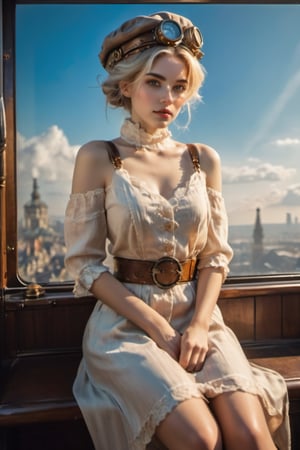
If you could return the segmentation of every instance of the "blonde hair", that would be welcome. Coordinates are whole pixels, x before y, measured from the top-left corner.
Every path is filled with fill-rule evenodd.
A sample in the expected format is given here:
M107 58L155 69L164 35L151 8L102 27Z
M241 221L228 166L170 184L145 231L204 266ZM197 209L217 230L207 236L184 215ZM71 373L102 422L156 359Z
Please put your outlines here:
M107 104L113 107L121 107L130 112L131 110L131 102L130 98L123 96L120 89L119 85L122 80L133 84L138 83L143 76L150 71L156 59L163 55L174 55L183 61L187 67L188 85L186 104L190 118L190 105L201 98L199 90L204 81L205 75L204 69L195 57L186 50L180 47L155 47L133 55L127 59L120 61L102 84L102 90L106 97Z

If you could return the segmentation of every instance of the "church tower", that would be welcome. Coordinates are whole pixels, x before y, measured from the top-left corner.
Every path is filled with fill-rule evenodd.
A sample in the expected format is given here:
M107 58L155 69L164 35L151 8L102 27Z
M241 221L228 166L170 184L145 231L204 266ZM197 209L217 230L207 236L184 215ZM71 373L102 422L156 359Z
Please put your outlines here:
M254 229L253 233L252 256L252 269L255 271L259 271L260 273L262 262L262 258L264 253L263 240L264 237L263 232L263 228L261 223L260 212L260 208L256 208L256 217Z
M37 179L33 177L33 190L31 194L31 199L24 206L24 225L25 229L29 231L33 231L39 229L48 229L48 207L46 203L41 200L40 195L38 189Z

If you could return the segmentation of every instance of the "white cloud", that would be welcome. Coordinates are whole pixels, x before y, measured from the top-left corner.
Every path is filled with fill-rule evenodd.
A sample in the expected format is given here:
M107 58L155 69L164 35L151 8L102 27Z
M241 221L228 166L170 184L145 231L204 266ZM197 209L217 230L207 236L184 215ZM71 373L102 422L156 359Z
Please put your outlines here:
M262 214L262 218L265 223L277 223L284 222L286 216L286 212L290 210L291 206L288 193L288 189L284 189L271 185L267 185L265 189L256 189L255 191L247 189L243 190L241 187L239 190L239 196L232 201L236 187L233 185L228 185L230 190L227 193L227 197L225 197L229 220L230 225L237 225L242 223L247 224L254 224L256 215L256 209L260 208Z
M300 144L300 139L296 138L292 138L286 137L288 138L278 139L273 142L273 144L279 147L296 146Z
M265 222L274 223L284 222L286 219L286 213L291 211L294 216L299 216L300 208L300 183L288 186L278 184L268 183L263 189L254 185L249 188L240 186L237 194L237 186L229 184L225 186L225 198L227 210L229 217L229 223L232 225L243 223L254 223L256 208L260 208Z
M32 168L30 175L43 179L43 181L52 182L63 179L66 180L71 180L75 157L77 151L80 146L71 146L63 132L58 126L54 125L41 135L26 139L18 133L18 170L20 174L28 174L28 167Z
M286 192L280 202L281 205L298 206L299 206L300 209L300 184L296 184L288 187Z
M282 181L288 179L296 173L296 169L292 168L287 168L281 165L276 165L252 158L247 160L246 164L239 166L223 166L223 180L224 184L249 183L261 181L270 181L268 182Z
M22 216L22 207L30 198L32 190L32 178L37 178L38 182L39 190L42 200L47 203L49 210L49 216L63 216L66 204L71 188L71 182L75 159L79 146L74 146L70 144L63 131L58 126L54 125L40 135L27 139L19 133L17 137L18 160L17 169L18 197L19 215Z

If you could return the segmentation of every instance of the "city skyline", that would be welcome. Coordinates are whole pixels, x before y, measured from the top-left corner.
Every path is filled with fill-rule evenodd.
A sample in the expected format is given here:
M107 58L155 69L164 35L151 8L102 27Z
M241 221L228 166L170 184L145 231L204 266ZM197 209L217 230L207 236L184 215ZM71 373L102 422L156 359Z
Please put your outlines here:
M219 152L223 162L223 189L230 225L253 224L257 207L261 208L263 223L284 223L289 212L293 221L300 216L300 37L299 29L300 5L221 5L199 4L118 5L117 15L113 5L17 5L17 84L18 178L19 214L22 214L22 206L30 191L33 175L38 177L42 196L56 216L62 217L71 186L71 178L76 152L84 142L94 139L109 139L116 136L123 117L118 111L106 110L105 101L97 84L105 76L97 57L104 36L123 21L137 14L148 14L160 10L168 10L191 17L204 35L204 65L207 72L207 78L201 92L203 101L193 113L193 119L187 131L172 126L173 137L183 141L206 142ZM186 122L184 113L178 120L181 125Z
M250 225L241 225L229 226L229 243L234 251L234 256L230 264L230 276L245 276L262 274L287 273L299 272L300 267L300 244L299 240L300 224L291 222L291 218L287 215L285 224L271 224L266 225L261 222L261 211L257 207L254 223ZM41 196L37 178L33 178L31 196L24 205L24 215L18 226L18 271L22 279L38 282L65 281L71 279L64 266L64 260L66 249L64 238L64 231L63 220L55 220L51 215L47 204ZM111 256L107 255L106 263L111 264Z

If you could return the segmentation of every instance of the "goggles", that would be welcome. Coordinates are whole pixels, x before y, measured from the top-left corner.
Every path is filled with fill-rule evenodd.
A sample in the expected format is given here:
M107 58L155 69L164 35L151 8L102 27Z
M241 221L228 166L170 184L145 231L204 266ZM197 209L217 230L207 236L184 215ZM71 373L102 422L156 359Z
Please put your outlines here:
M120 61L134 54L145 50L155 46L168 46L175 47L180 46L186 49L195 57L200 60L204 55L202 51L200 50L203 44L203 38L199 29L194 26L187 28L183 30L177 22L170 19L160 21L162 22L153 29L140 34L138 37L124 43L124 44L110 52L105 62L104 66L107 70L111 70Z

